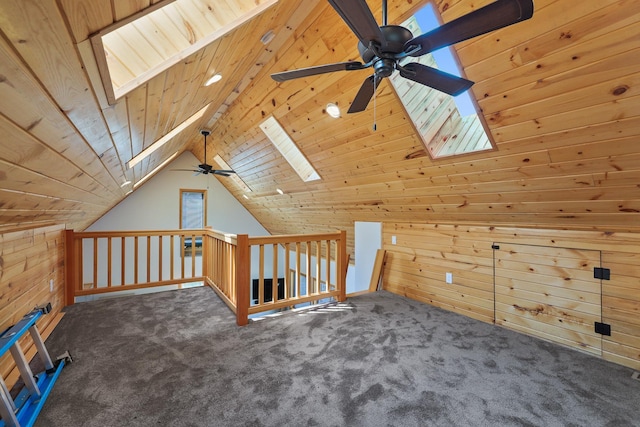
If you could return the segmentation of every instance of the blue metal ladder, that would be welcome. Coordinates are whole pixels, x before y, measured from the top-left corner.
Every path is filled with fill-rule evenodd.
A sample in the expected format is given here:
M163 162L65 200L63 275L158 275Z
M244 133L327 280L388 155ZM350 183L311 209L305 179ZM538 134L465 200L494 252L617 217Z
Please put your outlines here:
M55 361L55 365L51 359L35 323L41 316L50 312L51 304L36 308L25 316L16 324L0 335L0 356L10 352L20 373L24 386L15 399L12 398L4 380L0 376L0 417L1 415L0 427L29 427L33 425L63 368L65 364L72 361L71 357L67 351ZM34 375L18 341L28 330L37 349L38 354L46 369L41 373Z

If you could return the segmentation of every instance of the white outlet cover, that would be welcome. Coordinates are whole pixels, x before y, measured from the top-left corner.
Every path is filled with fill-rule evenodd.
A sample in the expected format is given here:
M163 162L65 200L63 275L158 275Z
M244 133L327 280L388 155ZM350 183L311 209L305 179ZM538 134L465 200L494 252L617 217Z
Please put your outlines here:
M397 237L394 235L392 235L391 240L391 241L394 246L397 242Z
M452 274L451 272L447 272L446 275L446 283L451 284L452 284Z

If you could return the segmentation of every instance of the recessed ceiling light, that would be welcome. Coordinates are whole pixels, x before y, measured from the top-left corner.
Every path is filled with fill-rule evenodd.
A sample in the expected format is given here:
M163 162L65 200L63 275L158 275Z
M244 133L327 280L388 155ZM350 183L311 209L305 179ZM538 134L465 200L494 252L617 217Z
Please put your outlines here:
M272 41L275 37L275 34L273 30L269 30L262 36L260 40L262 44L266 45L267 44Z
M125 188L124 187L131 184L132 182L128 180L126 181L121 184L121 188Z
M326 111L331 117L335 118L339 118L341 115L339 107L335 104L333 103L328 103L326 107Z
M221 74L217 73L211 77L205 82L205 86L209 86L212 84L217 82L221 80L222 78Z
M245 194L243 194L243 197L247 200L249 200L249 197Z
M284 191L279 188L276 189L277 193L279 193L281 195L285 194L284 193Z

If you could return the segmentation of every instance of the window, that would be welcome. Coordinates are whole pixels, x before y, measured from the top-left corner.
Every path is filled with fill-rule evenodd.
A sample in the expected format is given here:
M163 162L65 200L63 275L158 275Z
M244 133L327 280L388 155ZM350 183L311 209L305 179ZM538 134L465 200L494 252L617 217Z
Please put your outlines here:
M180 229L203 228L206 226L206 190L184 190L180 189Z
M318 180L321 178L316 171L295 143L276 119L272 115L260 124L260 127L268 138L280 152L304 182Z
M203 229L206 225L206 190L184 190L180 189L180 229ZM202 255L202 237L198 236L188 237L183 235L182 247L185 256L198 255ZM195 251L193 247L195 243Z

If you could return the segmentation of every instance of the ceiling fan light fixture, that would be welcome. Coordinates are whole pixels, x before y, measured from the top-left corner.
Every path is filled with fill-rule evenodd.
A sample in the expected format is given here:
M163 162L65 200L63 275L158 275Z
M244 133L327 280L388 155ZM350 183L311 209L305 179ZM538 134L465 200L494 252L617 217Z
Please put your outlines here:
M326 110L327 114L333 118L337 118L341 117L341 113L339 107L334 103L328 103L326 107Z
M275 34L273 30L268 30L260 39L260 40L263 45L267 45L269 43L275 38Z
M210 86L210 85L219 81L222 79L222 75L218 73L216 73L205 82L205 86Z

